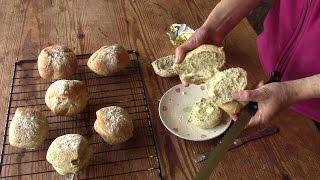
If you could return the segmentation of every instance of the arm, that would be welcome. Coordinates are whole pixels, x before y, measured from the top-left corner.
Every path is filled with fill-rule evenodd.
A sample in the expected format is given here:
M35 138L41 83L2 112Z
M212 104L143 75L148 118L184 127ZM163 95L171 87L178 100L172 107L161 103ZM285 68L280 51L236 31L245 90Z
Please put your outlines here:
M297 102L304 100L316 98L320 98L320 74L296 80L277 83L273 83L264 85L260 85L257 89L251 90L246 90L235 93L233 96L234 99L240 101L253 101L258 102L259 109L255 116L251 119L249 125L253 125L260 124L270 121L274 115L283 109Z
M176 49L175 54L176 56L175 63L179 64L184 60L186 53L194 49L203 44L213 44L220 45L227 34L246 16L257 6L260 0L221 0L217 5L212 11L202 26L184 43ZM181 81L184 85L188 85L184 80L184 79L180 77Z
M203 44L220 44L228 33L245 17L257 6L260 0L221 0L212 11L204 23L193 35L190 39L176 49L176 63L181 63L184 58L186 53L194 49Z
M291 95L289 96L292 96L294 100L294 102L296 102L308 99L316 98L320 98L320 74L312 76L305 78L299 79L297 80L284 82L288 88L289 90L290 88Z
M225 37L236 25L254 9L255 9L258 4L259 4L260 0L221 0L217 5L212 11L205 22L201 27L206 28L216 32L220 37Z

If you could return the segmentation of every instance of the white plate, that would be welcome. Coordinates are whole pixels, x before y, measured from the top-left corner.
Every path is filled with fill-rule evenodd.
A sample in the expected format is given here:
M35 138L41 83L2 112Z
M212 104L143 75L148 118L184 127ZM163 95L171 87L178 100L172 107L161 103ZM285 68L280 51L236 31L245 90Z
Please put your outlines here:
M173 87L166 92L162 97L159 104L159 115L164 126L171 132L177 136L187 140L198 141L202 141L211 139L216 137L220 135L228 128L231 123L231 119L229 118L223 119L221 123L217 126L211 129L204 129L198 128L194 126L190 123L189 114L191 108L196 102L202 98L208 98L208 97L205 91L205 85L192 85L185 87L181 84L180 84Z

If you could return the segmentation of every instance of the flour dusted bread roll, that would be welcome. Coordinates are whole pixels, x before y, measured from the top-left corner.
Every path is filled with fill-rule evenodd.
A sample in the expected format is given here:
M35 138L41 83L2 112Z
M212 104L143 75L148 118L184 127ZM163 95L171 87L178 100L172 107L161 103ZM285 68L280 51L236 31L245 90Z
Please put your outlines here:
M199 84L203 83L208 79L212 77L220 68L222 68L225 63L225 54L222 47L218 47L213 45L202 45L192 51L188 52L184 60L181 64L176 64L175 63L174 68L179 75L183 79L187 82L193 84Z
M24 107L20 107L16 109L16 110L10 125L9 132L9 141L10 145L14 146L14 147L30 149L34 149L42 145L47 136L48 132L48 122L45 116L38 110L32 108Z
M220 72L216 73L212 78L207 81L206 82L208 96L221 108L225 111L230 114L235 114L239 112L244 105L243 101L242 103L232 100L232 94L237 91L243 90L246 88L247 84L247 74L245 70L241 68L231 68Z
M87 166L88 163L93 152L88 142L84 137L79 134L66 134L55 139L51 144L47 152L46 158L47 160L59 174L63 175L70 174L75 174L77 173Z
M86 106L89 99L87 91L84 83L78 80L58 80L50 85L46 93L45 97L45 101L49 109L57 115L69 116L73 116L82 111Z
M37 63L40 76L44 79L55 79L53 80L61 79L65 79L67 78L76 72L77 67L77 63L74 52L72 50L65 46L58 45L54 45L45 48L41 51L38 57L38 61Z
M172 77L177 76L177 74L175 70L173 68L175 57L175 55L170 55L158 59L152 62L152 66L154 70L154 72L158 75L162 77Z
M202 99L193 106L191 110L191 116L190 114L191 119L190 119L192 124L196 126L204 129L208 129L213 128L219 124L221 120L223 112L222 114L222 112L217 105L214 104L211 100L202 98Z
M94 124L94 128L97 133L103 138L105 142L111 145L125 142L133 136L133 123L127 112L123 108L116 106L108 106L110 107L105 107L101 109L96 112L97 118Z
M110 46L104 46L102 47L94 53L92 55L89 59L87 63L88 67L94 72L99 75L107 76L117 72L127 67L129 63L130 60L129 55L126 49L125 49L121 46L117 44Z

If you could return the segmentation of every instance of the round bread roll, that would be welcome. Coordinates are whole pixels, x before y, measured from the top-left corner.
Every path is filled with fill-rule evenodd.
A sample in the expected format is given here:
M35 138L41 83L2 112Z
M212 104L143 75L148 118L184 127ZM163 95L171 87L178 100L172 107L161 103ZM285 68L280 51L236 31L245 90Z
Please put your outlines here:
M82 169L86 167L93 153L93 152L88 142L84 137L79 134L66 134L55 139L51 144L47 152L46 158L47 160L59 174L63 175L70 174L75 174L82 170Z
M222 114L223 114L217 105L214 104L211 100L202 98L202 99L193 106L191 110L191 123L196 126L204 129L208 129L213 128L219 124L222 118Z
M162 77L173 77L177 76L177 74L175 70L173 68L175 57L175 55L168 55L170 56L163 57L156 60L152 62L152 66L156 74Z
M218 47L213 45L202 45L192 51L188 52L183 62L179 64L174 64L174 68L179 75L183 79L188 83L193 84L199 84L203 83L214 75L221 68L222 68L225 63L225 54L222 47Z
M97 133L103 138L105 142L111 145L125 142L133 136L133 123L127 112L123 108L116 106L108 106L110 107L105 107L101 109L96 112L97 118L94 124L94 128Z
M16 109L16 110L10 125L9 132L9 141L10 145L14 146L14 147L30 149L34 149L42 145L47 136L48 132L48 122L46 118L39 110L31 108L25 107L20 107Z
M237 91L243 90L246 88L247 84L247 74L245 70L241 68L231 68L221 72L215 73L217 74L207 81L206 82L208 96L221 108L229 114L235 114L239 113L242 108L245 104L244 102L239 102L232 100L232 94Z
M55 79L53 80L61 79L65 79L67 78L76 72L77 67L77 63L74 52L72 50L65 46L58 45L54 45L44 48L39 54L37 63L40 76L44 79Z
M45 95L45 101L49 109L57 115L69 116L73 116L82 111L86 106L89 99L85 84L82 82L78 80L58 80L50 85Z
M110 46L104 46L102 47L94 53L92 54L87 63L88 67L94 72L99 75L107 76L115 73L127 67L129 63L130 60L129 55L126 49L125 49L121 46L117 44Z

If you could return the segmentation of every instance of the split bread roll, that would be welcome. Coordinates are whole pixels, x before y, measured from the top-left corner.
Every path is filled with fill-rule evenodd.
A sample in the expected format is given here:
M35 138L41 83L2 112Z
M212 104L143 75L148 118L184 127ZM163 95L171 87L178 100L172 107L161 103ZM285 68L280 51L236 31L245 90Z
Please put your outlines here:
M65 46L58 45L55 45L44 48L39 54L37 63L40 76L44 79L51 79L55 80L60 79L65 79L67 78L76 72L77 66L76 56L72 50Z
M87 93L85 84L81 81L77 80L58 80L50 85L45 95L45 102L48 107L53 113L57 115L68 116L73 116L82 111L83 111L87 104L89 99L88 93Z
M106 76L111 75L121 70L122 70L128 66L130 60L129 55L126 49L121 46L117 44L110 46L104 46L102 47L94 53L92 54L87 63L87 66L94 72L99 75L101 75Z
M108 106L110 107L105 107L101 109L96 112L97 118L94 124L94 128L97 133L103 138L105 142L111 145L125 142L133 136L133 123L127 112L123 108L116 106Z
M162 77L174 77L178 75L174 69L173 68L174 63L175 59L175 55L170 55L158 59L152 62L152 66L154 70L154 72L158 75Z
M9 141L10 145L16 147L20 148L33 149L37 148L42 145L47 136L48 132L48 122L46 118L39 110L31 108L25 107L20 107L16 109L16 110L10 125L9 132Z
M199 84L203 83L210 78L221 68L222 68L225 63L225 54L222 47L218 47L213 45L202 45L197 48L187 53L185 58L183 62L179 64L174 64L174 68L179 75L181 79L184 79L187 83L194 84Z
M207 81L206 80L207 92L209 96L218 106L229 114L235 114L239 113L242 108L244 107L245 103L232 100L232 94L235 92L240 91L245 89L247 85L247 74L245 70L241 68L232 68L216 73L212 78Z
M208 129L213 128L218 125L221 121L223 113L218 106L213 103L210 99L205 99L203 98L193 106L191 110L191 116L190 114L191 119L191 123L196 126L204 129Z
M47 152L46 158L47 160L59 174L63 175L70 174L76 174L81 170L86 167L93 153L93 152L87 140L82 136L78 134L66 134L55 139L51 144Z

